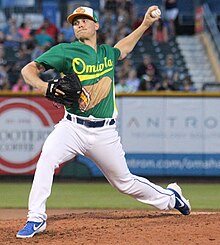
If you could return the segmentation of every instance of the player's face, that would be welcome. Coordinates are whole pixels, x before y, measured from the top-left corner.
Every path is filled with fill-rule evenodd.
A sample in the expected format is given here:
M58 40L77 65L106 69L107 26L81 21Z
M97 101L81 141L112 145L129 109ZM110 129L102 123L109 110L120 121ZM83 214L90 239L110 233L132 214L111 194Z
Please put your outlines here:
M74 32L77 39L82 40L89 39L94 36L99 27L98 23L96 23L92 20L85 17L79 17L74 19L73 24Z

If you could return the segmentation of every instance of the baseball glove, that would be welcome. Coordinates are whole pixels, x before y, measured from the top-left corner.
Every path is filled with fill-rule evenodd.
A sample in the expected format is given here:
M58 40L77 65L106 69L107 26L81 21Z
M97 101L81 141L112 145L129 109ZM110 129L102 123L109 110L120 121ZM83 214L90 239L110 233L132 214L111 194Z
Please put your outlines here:
M46 94L46 97L56 103L64 105L73 105L74 103L78 103L79 98L82 91L82 86L80 81L78 77L75 73L65 75L63 78L48 81L48 86ZM60 94L57 90L57 89L65 93L64 95Z

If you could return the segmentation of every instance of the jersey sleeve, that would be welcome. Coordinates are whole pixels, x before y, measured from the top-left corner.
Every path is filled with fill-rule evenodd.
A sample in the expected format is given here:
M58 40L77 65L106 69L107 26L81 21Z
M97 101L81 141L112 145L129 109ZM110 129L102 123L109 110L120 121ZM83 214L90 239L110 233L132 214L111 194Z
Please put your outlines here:
M64 59L65 59L63 49L61 44L59 44L57 45L52 47L40 56L34 60L35 62L43 64L46 70L53 69L57 70L57 71L61 72L63 71L63 67Z
M120 50L117 48L113 48L115 61L116 64L121 54Z

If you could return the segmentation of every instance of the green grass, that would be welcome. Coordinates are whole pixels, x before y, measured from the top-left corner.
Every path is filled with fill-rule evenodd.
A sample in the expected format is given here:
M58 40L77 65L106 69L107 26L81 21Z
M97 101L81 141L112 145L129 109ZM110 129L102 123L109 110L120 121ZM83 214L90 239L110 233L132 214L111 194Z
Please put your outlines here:
M91 183L54 183L52 190L52 193L48 200L47 205L48 208L84 208L129 209L153 209L148 205L143 204L126 195L120 193L107 183ZM200 209L212 210L220 209L220 184L184 184L180 184L186 197L190 199L193 210ZM31 186L31 183L0 183L0 208L27 208L28 197ZM168 184L160 184L164 187Z

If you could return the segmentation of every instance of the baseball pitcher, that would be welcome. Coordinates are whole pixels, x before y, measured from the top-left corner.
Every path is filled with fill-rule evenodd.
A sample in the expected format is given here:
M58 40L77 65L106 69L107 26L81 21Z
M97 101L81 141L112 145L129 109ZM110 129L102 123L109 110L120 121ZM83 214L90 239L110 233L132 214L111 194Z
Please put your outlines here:
M102 172L111 185L121 192L130 196L141 202L155 207L161 210L177 209L184 215L188 215L191 209L189 201L185 199L179 186L175 183L170 184L165 189L151 182L145 178L134 175L130 172L126 163L125 154L116 128L117 116L117 110L115 101L114 80L115 66L118 60L125 58L133 49L143 34L154 22L160 18L159 14L151 14L159 8L155 6L149 7L140 26L130 34L121 40L113 47L105 44L97 45L97 32L99 28L99 19L92 8L82 6L76 9L68 16L67 21L72 24L77 41L70 43L62 43L54 46L39 57L25 66L21 72L26 82L39 90L49 99L65 105L65 116L55 127L44 143L36 169L29 198L27 223L17 234L18 238L33 237L36 233L43 232L46 228L46 202L51 193L54 171L61 164L80 154L90 158ZM47 83L40 79L40 73L50 69L54 69L62 74L61 78Z

